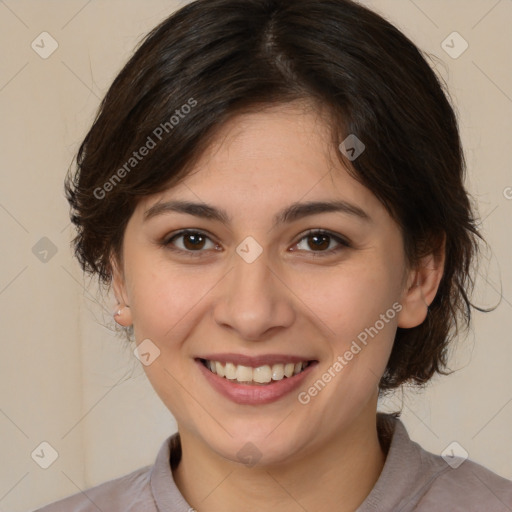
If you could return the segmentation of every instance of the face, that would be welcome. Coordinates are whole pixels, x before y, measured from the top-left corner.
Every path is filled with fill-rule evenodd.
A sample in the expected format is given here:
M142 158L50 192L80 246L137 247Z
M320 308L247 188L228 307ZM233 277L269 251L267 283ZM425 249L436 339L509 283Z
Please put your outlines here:
M329 145L330 136L318 116L293 104L237 117L224 126L215 143L182 183L141 201L127 224L123 245L124 267L113 275L117 298L130 306L126 325L133 323L137 344L143 341L148 365L143 366L152 385L178 422L178 428L226 459L238 461L249 441L256 445L261 464L290 460L347 431L365 414L375 415L378 382L385 369L403 309L401 304L409 285L401 231L375 196L346 172ZM172 208L171 202L203 203L225 215L213 215L210 210ZM338 203L339 209L300 207L306 203ZM204 359L217 361L215 373L205 366ZM309 364L301 372L299 362ZM282 215L292 205L299 206Z

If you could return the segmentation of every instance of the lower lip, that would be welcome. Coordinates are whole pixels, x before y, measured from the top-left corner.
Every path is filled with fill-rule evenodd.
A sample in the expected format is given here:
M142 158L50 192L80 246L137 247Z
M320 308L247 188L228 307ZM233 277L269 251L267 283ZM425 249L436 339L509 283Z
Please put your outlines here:
M238 404L252 405L267 404L278 400L298 388L317 363L316 361L310 364L307 368L297 375L264 385L248 385L233 382L212 372L203 365L200 361L196 360L200 370L214 389L227 398Z

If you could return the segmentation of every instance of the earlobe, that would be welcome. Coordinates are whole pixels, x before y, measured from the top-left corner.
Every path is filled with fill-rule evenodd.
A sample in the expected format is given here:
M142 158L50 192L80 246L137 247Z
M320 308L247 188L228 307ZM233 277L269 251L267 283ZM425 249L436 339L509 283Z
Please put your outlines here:
M122 307L119 303L113 316L115 321L120 325L125 327L129 327L133 324L132 320L132 316L130 308L126 305Z
M429 302L427 300L423 292L422 285L416 282L409 288L401 302L402 308L398 316L397 326L403 328L411 328L420 325L425 319L428 313Z
M420 262L417 268L410 271L406 288L403 293L401 304L403 309L399 312L397 326L403 328L410 328L415 327L423 323L427 316L430 304L433 302L439 287L443 275L445 258L445 239L439 250L424 257Z
M112 256L110 260L112 271L112 284L117 302L116 308L113 316L116 322L120 325L127 327L131 326L133 324L132 315L127 299L124 279L124 275L119 268L116 260Z

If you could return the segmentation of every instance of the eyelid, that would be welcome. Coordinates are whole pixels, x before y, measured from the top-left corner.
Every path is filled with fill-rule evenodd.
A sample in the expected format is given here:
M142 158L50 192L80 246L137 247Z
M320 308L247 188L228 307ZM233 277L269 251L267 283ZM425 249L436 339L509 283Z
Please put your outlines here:
M186 228L170 234L163 237L162 241L160 243L163 247L168 249L172 251L192 256L200 256L207 251L202 250L194 251L189 251L177 248L178 247L173 246L172 241L182 236L190 234L194 234L201 235L209 240L216 245L219 243L215 241L215 237L205 230L201 229L190 228Z
M315 235L325 235L336 241L338 243L338 247L323 251L303 251L309 253L310 253L315 257L320 257L332 254L341 250L340 248L351 248L352 246L351 242L341 235L322 228L312 228L300 234L297 239L293 244L294 247L307 237ZM163 247L173 251L192 256L199 256L208 251L202 250L193 251L180 249L173 246L172 241L177 238L190 234L194 234L201 235L208 239L215 244L220 245L215 241L215 237L205 230L192 228L186 228L170 234L164 237L160 243ZM303 252L301 251L291 251L294 252Z
M348 248L352 248L352 243L342 235L334 233L326 229L320 228L312 228L301 234L298 239L293 245L294 246L298 245L301 241L311 236L316 235L320 236L325 235L336 241L339 245L335 248L323 251L306 251L304 252L309 253L314 257L326 257L333 254L340 252L340 251Z
M340 234L335 233L329 230L321 228L311 228L305 232L300 235L299 236L297 243L301 241L308 236L317 235L326 235L336 240L341 244L345 245L350 246L351 244L347 238Z

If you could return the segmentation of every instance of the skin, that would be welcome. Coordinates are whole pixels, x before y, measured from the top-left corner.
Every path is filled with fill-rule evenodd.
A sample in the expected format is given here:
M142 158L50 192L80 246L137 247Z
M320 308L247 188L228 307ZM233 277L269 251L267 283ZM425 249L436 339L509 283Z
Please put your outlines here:
M386 459L376 432L377 387L391 350L397 326L409 328L423 323L442 276L444 254L426 256L416 269L407 267L400 228L373 194L352 178L338 161L326 127L317 113L295 102L235 117L221 128L215 141L184 181L164 192L141 199L125 230L122 266L114 259L113 284L117 300L124 306L115 321L124 326L133 325L137 343L148 338L160 349L160 356L144 369L154 389L177 420L184 455L173 477L186 500L200 512L260 511L275 507L291 512L354 511L374 487ZM249 355L289 353L320 361L299 389L268 405L237 405L214 390L200 372L193 358L211 352L232 352ZM374 324L396 302L403 308L306 406L298 402L297 393L308 389L349 347L358 334ZM368 223L348 213L334 212L316 214L272 228L273 215L292 202L342 199L364 210L372 218ZM172 199L204 202L226 210L233 220L231 224L170 211L144 222L143 213L156 203ZM173 251L162 243L181 229L197 229L209 236L197 250L186 236L174 239L174 248L201 256L193 257ZM250 265L236 253L236 247L248 236L253 236L264 252ZM348 248L329 238L319 249L305 233L310 229L324 229L351 241ZM250 441L262 454L252 468L240 461L236 453ZM339 247L338 252L322 256L327 250Z

